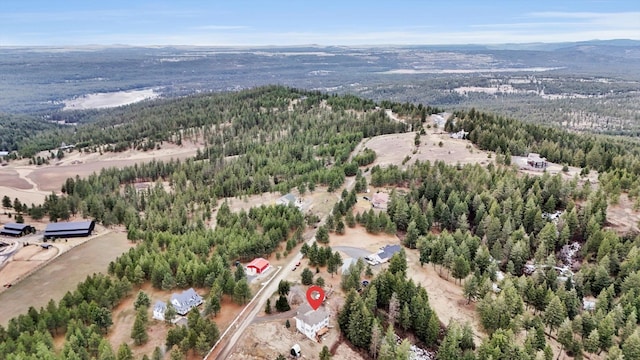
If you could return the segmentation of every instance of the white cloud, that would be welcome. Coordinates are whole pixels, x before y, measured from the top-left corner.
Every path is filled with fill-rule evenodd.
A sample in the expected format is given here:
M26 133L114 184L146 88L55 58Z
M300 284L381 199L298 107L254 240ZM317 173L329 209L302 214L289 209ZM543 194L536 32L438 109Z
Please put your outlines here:
M407 25L400 27L375 30L366 29L362 30L349 29L314 31L278 31L237 24L225 25L219 24L176 26L171 29L148 29L135 33L124 30L120 33L108 33L103 30L67 29L63 32L37 35L30 34L26 31L2 34L0 45L71 45L94 44L167 45L251 46L317 44L326 45L386 45L441 44L489 44L543 42L583 41L597 39L627 38L640 40L640 12L595 13L591 12L539 12L526 14L520 22L485 24L461 24L456 28L446 28L433 25ZM89 12L78 11L49 14L42 13L24 14L31 21L42 21L49 17L62 21L75 17L89 17ZM103 16L113 18L125 18L133 15L119 11L106 11ZM0 14L0 24L17 14ZM186 11L177 15L183 17L193 16L194 12ZM157 10L157 14L164 14L164 10ZM130 23L136 19L128 19Z

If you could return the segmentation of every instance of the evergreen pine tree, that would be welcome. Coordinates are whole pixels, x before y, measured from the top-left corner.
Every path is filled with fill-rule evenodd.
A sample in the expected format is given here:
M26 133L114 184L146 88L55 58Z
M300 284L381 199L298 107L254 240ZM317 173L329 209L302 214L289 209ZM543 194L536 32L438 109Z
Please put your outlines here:
M328 348L325 344L319 354L319 359L322 360L328 360L332 358L331 354Z

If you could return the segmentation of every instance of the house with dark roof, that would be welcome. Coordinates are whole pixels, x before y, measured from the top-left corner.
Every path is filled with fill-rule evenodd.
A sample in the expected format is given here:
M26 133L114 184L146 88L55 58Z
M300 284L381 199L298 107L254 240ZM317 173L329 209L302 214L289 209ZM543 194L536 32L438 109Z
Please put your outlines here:
M90 236L94 229L95 225L95 221L91 220L92 221L65 222L49 223L45 229L44 236L45 239L67 238L74 237L83 237Z
M18 237L33 233L36 231L34 227L26 224L18 223L8 223L4 225L3 230L0 230L0 235L4 235Z
M386 245L380 249L377 253L369 255L364 258L370 265L375 265L384 263L390 260L393 255L401 251L401 245Z
M296 321L296 329L313 341L318 341L319 337L326 333L329 329L329 312L323 305L316 310L313 310L309 304L305 302L299 307L296 315L294 318Z
M378 254L383 263L387 261L396 253L400 252L401 250L401 246L399 245L385 245Z

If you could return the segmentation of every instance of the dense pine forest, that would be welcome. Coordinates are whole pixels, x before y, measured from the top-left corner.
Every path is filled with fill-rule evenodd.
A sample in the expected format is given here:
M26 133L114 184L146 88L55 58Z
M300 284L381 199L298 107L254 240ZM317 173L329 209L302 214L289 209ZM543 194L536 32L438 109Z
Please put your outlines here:
M5 151L10 152L17 151L22 143L26 141L35 134L48 130L58 129L62 127L54 123L45 122L30 116L24 115L13 115L0 113L0 151ZM14 153L11 157L15 157Z
M58 303L20 315L0 330L0 359L131 359L131 349L125 344L115 349L103 338L113 324L112 309L125 297L138 293L139 286L149 282L154 288L167 290L192 287L206 288L206 316L190 312L187 327L173 327L166 338L166 348L176 355L205 353L220 335L214 320L224 295L243 305L252 296L246 279L231 264L286 248L285 255L302 240L302 232L310 222L293 206L264 206L233 214L222 199L266 192L315 191L319 185L338 192L347 177L355 177L353 192L345 191L315 238L322 243L328 231L339 232L359 224L372 233L384 231L400 236L406 248L360 293L346 286L346 301L336 322L348 341L363 354L379 359L407 359L409 343L396 343L394 332L436 351L438 359L553 359L552 344L559 344L568 355L581 358L597 353L609 359L640 359L640 333L638 329L640 306L640 239L634 234L618 234L607 228L607 207L623 192L638 201L640 153L635 140L569 133L540 125L527 124L474 110L455 112L445 127L450 131L467 130L472 143L501 157L497 164L453 166L440 161L367 168L377 155L369 150L350 158L362 138L414 130L418 135L428 115L441 110L421 105L380 103L351 96L336 96L274 86L227 94L197 96L140 104L93 114L95 121L71 131L65 128L41 133L18 144L19 155L28 158L62 143L77 144L76 151L96 152L160 146L164 142L204 141L205 145L195 158L184 161L156 162L119 169L108 169L87 178L69 178L62 188L63 196L50 195L43 204L24 209L32 216L59 220L78 214L106 225L123 224L136 247L113 262L105 275L90 276ZM418 252L422 266L432 266L451 275L460 284L469 303L474 302L486 337L476 344L468 324L441 324L428 302L428 290L414 282L404 254ZM567 182L561 174L526 175L510 165L510 156L538 152L555 162L600 171L597 186L578 176ZM393 188L387 212L351 212L355 196L366 189L365 172L373 186ZM144 342L147 304L139 293L141 310L136 341ZM133 184L140 181L153 181L156 185L139 192ZM406 121L395 122L386 115L384 108L391 108ZM584 297L595 299L595 308L583 308ZM65 337L61 351L54 348L54 337ZM161 358L159 350L147 357ZM170 192L161 184L168 181Z

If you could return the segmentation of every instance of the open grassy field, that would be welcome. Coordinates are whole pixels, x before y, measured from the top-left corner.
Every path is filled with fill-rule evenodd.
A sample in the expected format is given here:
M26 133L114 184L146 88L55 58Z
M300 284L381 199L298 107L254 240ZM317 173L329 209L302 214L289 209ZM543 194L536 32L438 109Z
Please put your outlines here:
M126 238L126 233L118 232L110 232L93 239L66 252L32 274L0 294L0 301L6 311L0 312L0 324L5 326L11 318L19 314L27 312L30 305L39 308L46 305L51 298L58 302L67 291L75 290L78 283L84 280L86 276L98 272L106 272L108 264L118 256L133 246Z

